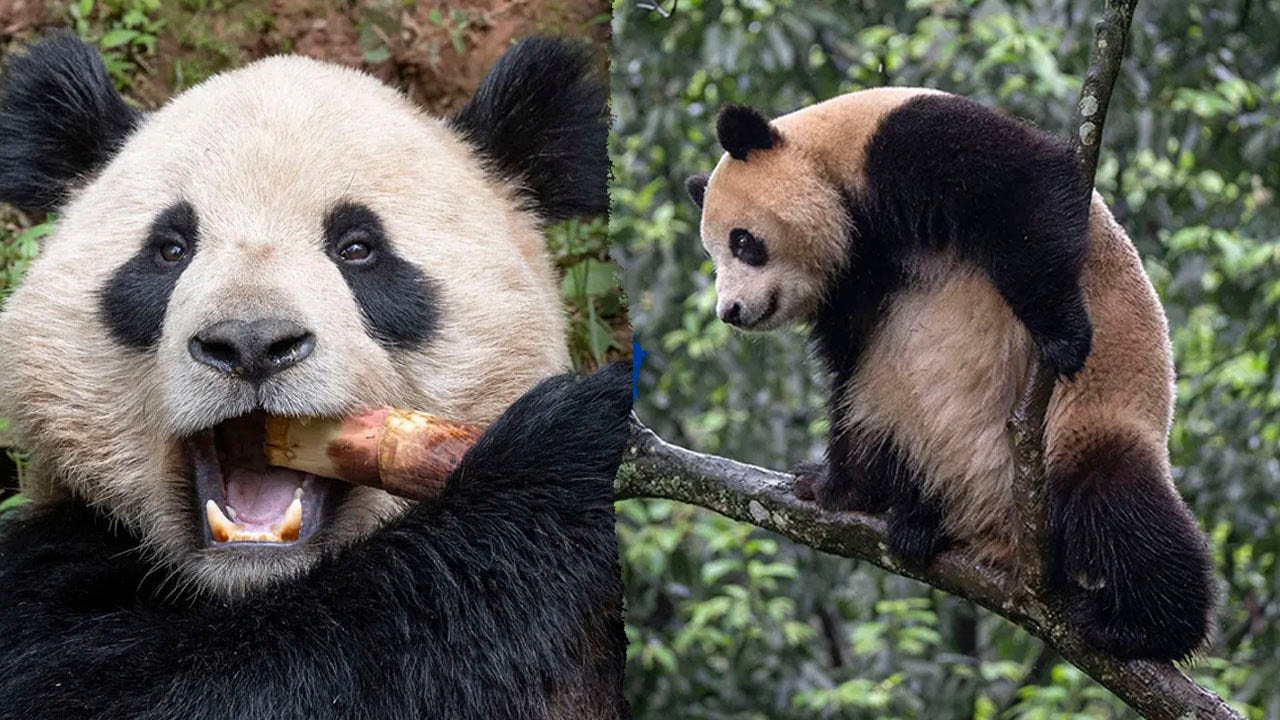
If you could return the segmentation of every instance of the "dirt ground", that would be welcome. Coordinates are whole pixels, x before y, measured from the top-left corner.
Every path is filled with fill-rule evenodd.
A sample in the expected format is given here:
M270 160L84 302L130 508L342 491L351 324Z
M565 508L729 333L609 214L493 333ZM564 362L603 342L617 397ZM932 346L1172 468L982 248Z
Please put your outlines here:
M130 81L129 95L144 107L156 107L172 94L215 72L275 53L294 52L363 69L401 88L431 112L444 113L456 108L478 83L484 72L513 40L533 34L554 34L580 38L598 44L603 64L609 29L608 0L466 0L411 2L400 0L362 0L358 2L287 0L163 0L149 15L158 25L153 53L131 45L122 51L141 69ZM45 32L73 25L72 3L56 0L0 0L0 48L7 48ZM96 31L107 32L132 7L145 5L147 0L112 0L94 3L85 23Z

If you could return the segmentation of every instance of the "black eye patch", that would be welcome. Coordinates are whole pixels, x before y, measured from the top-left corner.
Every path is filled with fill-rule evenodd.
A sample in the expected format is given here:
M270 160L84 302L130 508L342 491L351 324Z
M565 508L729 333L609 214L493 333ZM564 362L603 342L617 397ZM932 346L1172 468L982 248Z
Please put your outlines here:
M764 242L745 229L738 228L731 231L729 241L729 248L733 257L750 266L762 266L768 262L768 251Z
M161 212L152 223L143 246L126 262L116 270L99 292L99 316L117 342L129 347L142 350L152 348L159 341L163 323L171 295L182 273L190 264L196 252L198 243L198 220L194 207L186 201L179 201Z
M335 206L324 220L326 253L339 269L357 301L370 335L387 347L412 349L423 345L435 331L438 319L438 295L434 282L416 267L396 254L376 213L364 205L349 202Z

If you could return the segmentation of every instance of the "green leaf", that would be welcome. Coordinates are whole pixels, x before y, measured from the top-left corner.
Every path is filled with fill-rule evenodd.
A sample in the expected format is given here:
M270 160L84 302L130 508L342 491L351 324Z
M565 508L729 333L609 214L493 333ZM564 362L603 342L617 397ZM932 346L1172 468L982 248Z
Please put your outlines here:
M118 28L109 31L102 36L98 43L101 48L108 49L120 47L128 44L140 35L138 31L125 28Z
M0 513L4 513L4 512L17 507L30 501L28 498L21 494L16 494L0 502Z
M613 262L603 262L593 258L587 258L568 269L562 284L562 293L565 298L597 297L612 292L618 285L617 276L618 268Z
M391 57L390 49L384 45L374 48L368 49L363 52L363 58L366 62L373 63L379 63L387 61Z

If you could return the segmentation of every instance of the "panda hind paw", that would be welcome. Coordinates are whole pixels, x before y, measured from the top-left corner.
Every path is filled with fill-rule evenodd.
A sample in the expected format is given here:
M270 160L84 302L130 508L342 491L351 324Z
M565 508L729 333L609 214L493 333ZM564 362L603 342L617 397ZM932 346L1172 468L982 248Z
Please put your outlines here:
M909 567L918 568L927 567L937 555L949 548L952 543L942 528L942 512L936 501L920 496L910 505L896 508L890 517L888 531L888 543L890 551Z
M801 500L816 501L819 486L826 481L827 465L821 462L811 462L809 463L800 463L793 468L791 473L794 477L793 486L793 492Z

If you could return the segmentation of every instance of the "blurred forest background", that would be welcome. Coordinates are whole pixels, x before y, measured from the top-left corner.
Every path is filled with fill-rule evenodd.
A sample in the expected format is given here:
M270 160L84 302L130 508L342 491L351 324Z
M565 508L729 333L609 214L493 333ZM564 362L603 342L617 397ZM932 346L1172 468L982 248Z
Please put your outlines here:
M1071 120L1102 0L922 1L681 0L671 18L620 0L614 4L614 255L622 262L633 324L647 354L636 413L667 439L692 448L780 469L821 455L824 427L823 399L801 333L763 337L734 334L714 317L713 275L698 243L697 212L680 185L687 175L710 169L720 154L712 127L723 102L749 103L777 115L847 91L882 85L920 85L965 94L1061 133ZM1253 718L1280 718L1280 200L1280 0L1142 0L1106 127L1098 185L1139 248L1170 316L1179 374L1177 420L1171 443L1177 482L1215 543L1223 596L1215 645L1189 672ZM639 718L1132 718L1120 702L1024 632L984 610L854 561L826 556L703 511L661 500L619 503L630 631L629 695Z
M399 88L430 113L444 115L458 110L499 55L517 39L534 34L568 36L596 44L603 77L610 29L607 0L466 0L446 3L397 0L319 0L77 0L73 2L0 0L0 59L42 34L67 28L100 49L113 80L133 105L149 110L218 71L238 67L266 55L293 52L362 69ZM569 341L575 365L586 370L631 353L630 334L614 265L607 256L607 220L602 217L568 221L548 229L548 241L563 276L563 294L571 321ZM0 205L0 305L38 252L40 239L50 231L52 217ZM0 510L22 500L15 489L22 466L21 450L0 451ZM0 418L0 450L4 449L4 418Z

